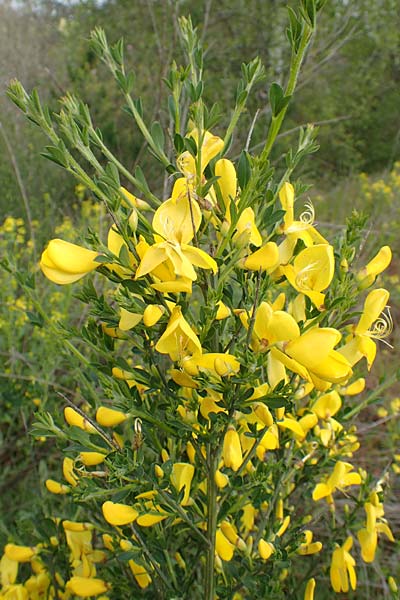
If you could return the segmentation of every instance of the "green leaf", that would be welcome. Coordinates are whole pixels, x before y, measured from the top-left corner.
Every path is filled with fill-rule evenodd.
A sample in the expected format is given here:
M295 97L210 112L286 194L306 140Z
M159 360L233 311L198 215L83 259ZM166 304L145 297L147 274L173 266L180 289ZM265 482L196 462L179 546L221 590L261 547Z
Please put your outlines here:
M251 176L251 166L249 157L249 153L244 149L241 153L238 164L237 175L239 184L242 191L246 186Z
M151 126L151 135L158 149L163 150L164 146L164 142L165 142L163 129L158 121L154 121Z

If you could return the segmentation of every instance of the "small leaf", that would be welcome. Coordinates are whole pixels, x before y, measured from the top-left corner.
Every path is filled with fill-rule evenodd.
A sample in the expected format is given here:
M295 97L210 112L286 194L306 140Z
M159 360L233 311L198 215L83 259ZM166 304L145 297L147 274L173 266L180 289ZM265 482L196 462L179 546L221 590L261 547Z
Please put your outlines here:
M247 151L243 150L241 153L238 164L237 175L239 184L242 191L246 186L251 176L251 167L250 162L249 155Z

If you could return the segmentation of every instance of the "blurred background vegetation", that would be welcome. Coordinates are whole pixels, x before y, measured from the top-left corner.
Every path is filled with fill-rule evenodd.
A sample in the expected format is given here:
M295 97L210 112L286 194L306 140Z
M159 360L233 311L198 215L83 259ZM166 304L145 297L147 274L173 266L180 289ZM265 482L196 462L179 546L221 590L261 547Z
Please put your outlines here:
M82 306L74 297L80 286L58 288L38 275L35 287L27 274L37 272L37 258L50 237L63 237L71 241L82 241L87 226L105 228L102 215L92 204L89 194L58 167L39 156L46 143L43 135L19 113L3 93L10 79L17 77L29 91L35 86L43 99L56 110L59 97L69 91L79 94L89 106L96 125L102 129L105 143L132 171L139 162L154 193L162 193L163 178L128 115L122 109L123 101L113 80L88 46L89 33L96 25L104 28L111 42L122 36L126 44L126 62L136 73L135 95L142 99L147 122L156 119L168 128L167 87L162 83L172 60L183 61L176 21L180 15L190 15L199 29L205 49L206 96L211 106L217 99L221 118L214 132L220 135L229 119L242 63L259 55L267 69L267 80L258 87L239 126L228 157L235 159L254 123L250 152L265 138L269 118L268 89L272 82L286 83L289 47L285 31L287 24L287 0L132 0L79 1L35 0L0 0L0 259L7 268L0 271L0 546L11 536L25 544L24 535L35 528L35 518L48 513L49 498L41 484L51 470L60 468L53 443L28 438L28 433L36 408L44 406L53 411L63 404L57 390L79 400L82 382L81 365L56 343L61 321L74 327L83 322ZM382 284L391 289L394 324L399 323L400 287L397 256L400 246L400 19L398 0L328 0L320 19L317 35L309 52L271 161L278 170L284 168L283 155L296 142L300 126L313 122L318 127L319 152L307 158L294 175L313 187L307 192L315 204L317 219L327 229L330 240L342 230L353 207L371 217L366 227L364 263L383 245L389 242L396 256ZM400 470L399 388L392 386L362 417L360 424L365 452L358 463L371 466L377 478L390 472L392 479ZM369 390L385 377L387 364L397 361L400 351L387 348L369 379ZM396 535L400 533L395 482L386 514ZM48 308L47 315L39 315L36 302ZM32 493L40 495L42 502L32 502ZM382 577L393 567L388 564ZM392 344L400 337L395 332Z

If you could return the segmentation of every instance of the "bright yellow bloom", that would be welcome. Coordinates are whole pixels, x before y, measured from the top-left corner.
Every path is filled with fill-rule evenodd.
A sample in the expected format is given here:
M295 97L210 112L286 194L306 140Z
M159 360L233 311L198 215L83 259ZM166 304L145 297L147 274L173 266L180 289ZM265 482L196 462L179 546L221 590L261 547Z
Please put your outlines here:
M323 310L325 296L322 292L329 286L333 278L334 272L334 255L333 246L326 244L318 244L304 249L296 256L292 265L281 266L282 271L290 283L296 290L309 297L312 302L319 310Z
M68 406L64 410L64 417L67 423L72 426L75 426L81 429L90 433L94 433L97 431L90 422L73 408Z
M224 437L222 456L224 461L225 466L230 468L234 471L238 471L243 461L242 451L239 434L231 425L228 429Z
M40 267L45 276L54 283L62 285L75 282L91 271L97 268L100 265L95 260L99 253L59 239L52 239L49 243L46 249L42 254L40 263Z
M79 453L79 460L86 466L95 466L102 463L105 460L106 456L105 454L93 451L83 451Z
M352 366L364 357L367 359L368 370L370 369L375 359L376 353L376 343L374 339L382 340L392 332L392 324L391 317L382 313L389 299L389 292L383 288L379 288L370 292L365 300L363 312L359 321L355 328L353 337L339 351L349 362Z
M171 482L173 486L174 486L178 493L184 488L184 494L181 502L182 506L187 506L190 500L189 495L190 497L191 484L194 474L194 466L189 463L174 463L172 469L171 478Z
M357 582L356 573L354 568L355 564L355 560L349 553L353 543L353 539L350 535L342 546L336 548L333 553L330 570L330 578L333 589L337 593L343 592L347 593L349 590L349 581L352 589L355 590Z
M165 310L163 306L157 305L148 305L145 309L143 315L143 322L146 327L151 327L155 325L163 315Z
M196 141L198 157L200 154L200 175L203 174L204 170L208 164L222 149L224 145L223 140L208 131L203 131L200 133L195 127L188 135ZM190 182L194 180L197 174L196 171L196 160L188 151L184 151L177 159L177 166L184 175ZM200 139L201 141L201 145L199 149Z
M361 282L362 289L371 286L374 282L377 276L382 272L388 267L390 263L392 258L392 254L391 250L389 246L383 246L378 252L376 256L358 273L358 277Z
M84 598L98 595L106 592L111 587L106 582L100 579L86 577L72 576L66 584L66 588L76 595Z
M142 319L143 315L139 313L133 313L121 307L120 312L120 318L118 326L121 331L128 331L136 326Z
M361 554L363 559L367 564L374 561L378 538L378 533L384 533L392 543L395 541L392 533L389 527L385 521L376 522L378 518L382 518L384 514L383 505L380 501L377 494L373 492L369 501L364 506L367 518L366 527L360 530L357 535L361 548Z
M193 191L186 178L182 177L177 180L174 185L171 198L163 203L156 211L153 218L152 225L153 229L161 238L156 237L157 242L166 240L173 243L184 244L188 244L196 234L200 226L202 220L202 216L200 208L193 196Z
M52 479L48 479L45 481L45 485L47 489L50 493L56 494L63 495L70 493L71 489L70 487L60 483Z
M341 490L346 487L354 485L361 485L361 477L359 473L352 471L353 467L352 464L341 461L337 461L333 471L326 483L318 483L314 489L312 497L314 501L326 498L329 503L333 502L332 495L336 489Z
M234 375L240 370L240 364L236 358L232 355L227 353L205 353L203 354L196 354L193 356L189 356L182 361L182 366L187 373L192 376L198 375L200 371L204 370L213 372L215 374L222 376Z
M14 584L17 578L18 570L18 561L10 558L4 553L0 561L0 583L3 588L9 585Z
M130 559L128 563L134 577L137 583L141 589L145 589L151 584L152 580L150 576L144 566L135 562L133 559Z
M8 543L4 548L4 553L9 560L18 562L19 563L30 562L35 555L38 550L34 547L24 546Z
M106 521L112 525L117 526L125 525L134 522L138 516L138 511L132 507L124 504L111 502L112 501L106 501L102 506L103 515Z
M279 195L282 207L285 212L283 224L278 230L286 235L285 240L279 245L279 256L281 265L285 265L290 261L297 242L300 238L307 247L317 244L329 244L313 226L314 216L314 210L311 203L306 204L307 210L300 215L300 220L294 220L294 188L289 182L285 182L280 190Z
M198 338L182 314L180 306L175 306L171 314L166 330L156 344L155 349L162 354L168 354L172 361L181 361L188 355L202 355L202 348Z
M336 390L327 393L320 396L313 404L310 409L314 413L321 419L326 420L334 416L340 409L342 405L342 401L339 394Z
M107 407L102 406L97 409L96 416L96 420L101 426L110 427L114 427L124 422L129 416L121 411Z
M304 600L314 600L314 593L316 585L315 579L311 577L308 581L305 589Z
M279 260L279 255L278 248L275 242L268 242L256 251L250 254L240 262L241 267L246 270L263 271L274 269L278 264Z
M258 550L260 557L264 560L268 560L275 550L273 544L262 539L261 538L258 544Z
M267 350L277 342L290 341L300 336L300 331L298 325L291 315L283 311L279 310L274 311L270 304L264 301L257 307L251 339L251 348L257 352L262 352ZM244 326L248 329L249 325L249 318L246 312L242 312L239 316Z
M302 533L304 533L305 540L299 547L297 551L300 555L309 555L317 553L322 549L322 542L312 542L313 536L313 532L310 530L306 530Z
M68 457L63 458L63 473L64 477L69 484L74 487L77 485L79 480L74 470L74 460Z
M234 546L225 535L222 530L218 527L216 534L216 553L222 560L229 561L232 559L234 552Z

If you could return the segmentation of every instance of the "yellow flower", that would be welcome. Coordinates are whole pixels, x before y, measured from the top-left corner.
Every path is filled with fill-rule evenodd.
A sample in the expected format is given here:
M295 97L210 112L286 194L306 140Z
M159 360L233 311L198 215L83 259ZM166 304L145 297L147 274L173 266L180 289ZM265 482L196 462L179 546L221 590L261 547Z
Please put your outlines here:
M225 466L230 468L234 471L238 471L243 461L242 451L239 434L231 425L228 429L224 437L223 448L222 454Z
M234 546L225 535L222 530L218 527L216 534L216 553L222 560L229 561L232 559L234 552Z
M94 596L104 593L110 589L110 585L104 581L100 579L85 577L73 576L68 580L66 584L66 588L76 595L84 598Z
M200 176L208 164L222 149L224 145L223 140L208 131L203 131L200 133L198 129L194 128L188 135L195 140L197 147L197 156L200 156ZM177 159L177 166L189 181L192 181L196 176L196 160L188 151L184 151ZM199 148L200 141L201 139L201 145Z
M71 488L52 479L48 479L45 481L45 485L47 489L50 493L56 494L63 495L70 493L71 489Z
M361 554L363 559L367 564L374 561L378 538L378 533L384 533L390 541L395 542L392 532L385 521L377 522L377 519L383 517L383 504L380 503L377 493L372 493L369 502L366 502L364 506L367 518L366 527L360 530L357 535L361 548Z
M353 543L353 539L350 535L342 546L336 548L333 553L330 570L330 578L333 589L337 593L343 592L347 593L349 590L349 581L352 589L355 590L357 582L355 568L354 570L355 561L349 552Z
M102 463L105 460L106 456L105 454L93 451L83 451L79 453L79 460L86 466L95 466Z
M262 539L260 539L258 545L258 550L260 557L264 560L268 560L275 550L273 544Z
M268 242L256 251L250 254L240 262L240 266L246 270L265 271L274 269L278 265L279 259L279 255L278 248L275 242Z
M340 409L342 405L342 401L339 394L336 390L327 393L320 396L313 404L310 409L314 413L318 416L319 419L326 420L334 416Z
M110 427L114 427L124 422L129 416L118 410L107 407L102 406L97 409L96 416L96 421L102 426Z
M279 195L282 207L285 212L283 224L279 229L280 232L285 234L286 238L279 246L279 258L282 265L287 264L290 260L298 240L301 239L307 247L317 244L329 244L313 226L314 216L314 210L311 202L306 204L307 210L300 215L300 220L294 220L294 188L289 182L285 182L280 190Z
M90 433L96 433L96 430L90 422L73 408L68 406L64 410L64 417L67 423L72 426L75 426L81 429Z
M297 551L300 555L309 555L317 553L322 549L322 542L312 542L313 536L313 532L310 530L306 530L303 532L305 538L304 542L300 545Z
M349 463L341 461L337 461L333 471L326 483L318 483L314 489L312 496L314 501L316 501L326 497L328 502L333 502L332 495L336 489L343 490L343 488L354 485L361 485L361 478L360 474L356 472L352 472L353 466Z
M3 588L9 585L14 584L17 578L18 570L18 561L14 559L10 558L4 553L0 561L0 583Z
M390 263L392 258L392 254L391 250L389 246L383 246L378 252L374 258L358 273L358 277L360 281L362 289L371 286L374 282L378 274L382 272L388 267Z
M12 561L15 561L19 563L30 562L35 555L37 551L36 547L22 546L10 543L4 547L4 553L7 558Z
M134 522L138 516L138 511L132 507L124 504L119 503L115 503L111 501L106 501L102 506L103 515L106 521L112 525L117 526L125 525Z
M237 374L240 368L240 364L236 358L232 355L227 353L206 353L202 354L196 354L193 356L189 356L182 361L182 367L189 375L194 376L198 375L201 370L211 371L213 373L222 376L222 377Z
M314 600L314 593L316 585L315 579L311 577L308 581L305 589L304 600Z
M202 220L202 216L200 208L197 202L193 197L193 191L189 185L186 178L183 177L176 180L173 189L171 198L163 203L156 211L153 218L152 225L154 231L161 236L160 240L156 235L156 241L162 241L166 240L174 243L183 244L188 244L196 234L200 226Z
M184 493L183 497L181 501L182 506L187 506L190 500L189 496L190 496L191 483L194 475L194 466L189 463L174 463L172 469L171 478L171 482L173 486L174 486L178 493L184 488Z
M62 285L75 282L91 271L97 268L100 264L94 260L99 254L96 252L68 242L60 239L52 239L49 243L46 249L42 254L40 262L40 267L45 276L54 283Z
M262 352L266 350L277 342L292 340L300 336L300 330L294 318L286 312L279 310L274 311L270 304L262 301L257 309L254 321L250 345L253 350L257 352ZM248 329L249 325L249 318L246 312L242 312L239 316L244 326Z
M382 313L387 304L389 297L389 292L382 288L373 290L369 293L365 301L362 315L358 323L355 328L353 336L339 351L349 362L352 366L364 357L367 359L368 370L370 369L375 359L376 353L376 343L373 338L382 340L391 333L393 327L390 313L387 315Z
M180 306L175 306L171 314L166 330L158 341L155 348L160 353L169 355L172 361L182 361L187 355L202 355L202 348L199 339L182 314Z
M295 257L293 265L281 266L281 270L291 284L296 290L309 297L312 302L319 310L323 310L325 296L322 292L330 285L334 274L334 255L333 246L326 244L318 244L304 249Z

